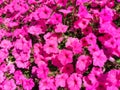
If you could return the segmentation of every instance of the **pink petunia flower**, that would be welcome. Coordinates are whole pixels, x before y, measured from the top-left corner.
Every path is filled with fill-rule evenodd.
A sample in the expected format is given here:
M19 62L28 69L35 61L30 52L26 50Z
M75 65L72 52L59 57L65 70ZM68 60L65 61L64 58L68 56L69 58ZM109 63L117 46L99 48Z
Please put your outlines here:
M65 45L67 48L72 50L74 54L77 54L82 52L82 46L78 39L76 38L69 37L67 40L66 44Z
M93 65L101 67L103 67L104 64L107 60L107 58L103 51L104 50L100 50L93 53Z
M87 34L92 33L92 27L88 26L84 29L82 29L82 31L84 35L89 35Z
M62 15L57 13L55 13L52 15L51 16L48 20L47 23L52 24L57 24L62 23Z
M45 34L44 37L45 41L52 39L50 40L55 39L56 39L56 42L57 40L59 44L63 39L62 34L63 33L55 33L51 32L53 33L49 32Z
M89 46L88 49L89 50L91 55L93 55L93 53L100 50L97 44L93 44Z
M13 64L10 62L8 62L8 63L5 69L6 69L6 71L12 74L15 72L15 68L14 64Z
M76 90L79 90L81 87L82 82L81 77L81 75L76 73L72 73L74 74L71 74L69 78L68 77L67 82L69 90L74 90L72 89Z
M68 76L66 73L62 73L62 74L56 76L55 79L56 86L59 87L59 86L62 87L66 87L66 83Z
M101 23L112 21L113 17L113 13L112 9L111 9L106 6L103 10L102 8L102 11L100 13L100 23L103 24Z
M38 65L38 68L36 72L37 73L37 77L40 78L46 78L48 75L49 70L46 63L42 61L40 61Z
M64 65L64 66L60 68L60 72L63 73L67 73L69 75L73 73L74 72L74 68L72 64L68 64Z
M18 68L24 68L28 69L30 65L30 61L26 61L22 59L23 60L16 60L15 62Z
M52 12L52 8L51 10L48 6L44 5L45 6L40 7L38 11L39 13L38 14L40 18L44 19L48 19L50 16Z
M96 44L96 37L93 33L89 33L86 37L88 43L91 44Z
M88 68L88 67L92 62L92 58L91 57L86 55L85 57L85 55L81 55L78 59L77 63L76 64L76 71L79 73L84 73Z
M63 33L67 31L68 27L67 25L64 25L60 23L57 25L56 24L55 32L59 33Z
M23 81L24 81L25 77L20 70L16 70L14 74L14 78L16 81L17 86L18 85L22 85Z
M99 78L102 77L103 73L101 68L95 67L93 67L93 68L89 75L88 76L84 76L83 79L84 85L86 88L86 90L96 90L96 87L100 88L98 87L99 85L99 80L101 80L101 82L106 82L105 81L105 77L103 78ZM102 81L102 80L103 80L104 81Z
M87 26L89 22L89 20L84 18L80 18L79 20L75 21L74 26L76 29L81 28L81 29L85 29Z
M60 9L59 12L62 12L64 15L65 16L73 11L71 10L72 8L73 7L68 7L67 9ZM70 8L71 8L71 9L70 10Z
M31 89L35 86L34 85L33 79L29 78L31 79L25 79L23 82L23 88L26 90L33 90Z
M68 0L56 0L56 3L60 6L61 6L65 7L67 3Z
M120 0L118 0L116 1L120 3Z
M90 12L87 11L87 8L82 4L80 5L79 6L79 10L77 15L79 18L83 18L90 19L92 18L92 15L88 13ZM87 0L78 0L81 1L82 3Z
M45 32L40 28L42 27L36 26L31 26L28 30L29 33L35 35L43 34Z
M1 64L4 60L5 59L7 58L9 54L7 49L0 49L0 62Z
M56 90L57 89L54 83L54 78L46 78L42 79L39 83L39 90Z
M5 77L4 76L4 72L0 71L0 83L2 83L4 81Z
M2 40L1 44L0 42L0 47L5 48L9 50L12 46L12 43L8 40Z
M72 61L73 55L73 53L69 50L63 49L59 52L58 56L58 60L62 63L60 64L65 65L69 63L72 63L73 59Z
M11 80L5 80L3 86L3 90L15 90L16 89L16 85L13 79L9 79Z
M43 47L44 51L48 54L54 53L58 53L58 44L56 40L54 39L51 39L47 40Z
M107 48L115 49L117 45L116 44L116 40L113 38L110 39L106 41L105 40L104 46L109 47Z

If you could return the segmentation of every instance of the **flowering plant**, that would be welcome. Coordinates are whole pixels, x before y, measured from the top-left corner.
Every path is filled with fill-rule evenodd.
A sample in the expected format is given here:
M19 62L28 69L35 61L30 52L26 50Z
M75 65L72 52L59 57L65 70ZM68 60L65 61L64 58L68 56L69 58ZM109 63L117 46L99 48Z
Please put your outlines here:
M0 0L0 90L74 90L120 90L120 0Z

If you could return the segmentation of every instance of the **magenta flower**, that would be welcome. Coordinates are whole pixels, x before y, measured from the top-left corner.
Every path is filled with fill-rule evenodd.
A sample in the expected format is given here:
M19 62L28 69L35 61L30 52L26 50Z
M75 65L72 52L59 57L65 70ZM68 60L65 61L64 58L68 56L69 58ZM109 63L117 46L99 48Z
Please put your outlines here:
M1 44L0 42L0 47L4 48L9 50L12 46L12 43L8 40L2 40Z
M57 33L49 32L45 34L44 37L44 38L46 41L52 39L50 40L56 39L57 42L58 40L59 44L63 39L62 34L61 33Z
M78 0L80 1L76 0L79 2L81 2L81 5L79 5L79 10L77 15L79 18L83 18L90 19L92 18L92 15L88 13L87 9L82 3L86 1L90 1L88 0Z
M1 64L4 60L5 59L8 57L8 53L9 54L7 49L0 49L0 62Z
M0 71L0 83L2 83L4 81L5 77L4 76L4 72Z
M96 83L98 83L96 79L93 74L90 74L90 75L83 77L84 86L86 87L86 90L93 90L91 89L95 90L94 89L96 85Z
M96 68L93 68L91 72L88 76L84 76L83 79L84 85L86 88L86 90L93 90L91 89L96 90L96 87L100 88L97 86L99 85L99 81L97 80L101 80L101 82L105 82L105 77L106 79L105 74L104 76L101 68L94 67ZM102 80L102 76L103 74L104 78Z
M64 25L60 23L57 25L56 24L55 31L55 32L59 33L63 33L67 31L68 27L67 25Z
M107 48L115 49L117 45L115 44L117 44L115 39L113 38L110 39L106 41L105 40L104 46L109 47Z
M93 33L89 33L86 37L88 43L91 44L96 44L96 37Z
M72 12L72 7L68 7L67 9L60 9L59 11L63 13L66 18L66 15Z
M87 19L81 18L74 23L74 26L77 30L78 28L85 29L86 28L89 22L89 20Z
M69 75L73 73L74 72L74 68L72 64L68 64L64 65L64 66L60 68L60 72L63 73L67 73Z
M4 89L2 90L9 90L7 89L11 90L15 90L16 89L16 85L14 80L12 79L8 80L5 80L2 88Z
M93 53L93 65L101 67L103 67L104 64L107 60L107 58L103 51L104 50L100 50Z
M49 39L51 40L47 40L43 47L44 51L48 54L54 53L58 53L58 44L56 40L54 39Z
M82 31L84 35L89 35L87 34L92 33L92 27L91 26L87 26L84 30L83 28Z
M115 86L119 87L120 85L119 86L120 80L120 76L119 78L120 72L120 70L116 70L114 69L110 71L109 70L107 79L110 83L112 87L112 85Z
M63 66L60 61L57 57L57 54L52 60L52 64L57 67L60 68Z
M30 65L30 61L26 61L22 59L20 60L16 60L15 62L18 68L24 68L28 69Z
M23 88L26 90L33 90L31 89L35 86L34 85L33 79L25 79L23 82Z
M97 44L92 44L88 47L88 51L89 50L91 55L93 55L93 53L100 50Z
M71 74L71 75L67 80L67 82L69 90L74 90L72 89L79 90L81 88L82 80L81 79L81 75L76 73L75 73Z
M107 90L119 90L116 86L112 85L113 86L107 86Z
M86 37L83 37L80 41L80 43L82 44L82 48L84 46L88 46L88 42Z
M48 75L49 70L46 63L42 61L40 61L38 65L38 68L36 72L37 73L37 77L40 78L46 78Z
M1 41L2 37L4 37L7 33L5 30L1 29L0 30L0 39Z
M22 84L25 79L25 77L20 70L16 70L18 71L15 71L14 75L14 79L15 79L17 85L22 85Z
M117 0L117 2L120 2L120 0Z
M14 64L13 64L10 62L8 62L8 64L5 69L7 70L4 70L12 74L15 72L15 68Z
M77 63L76 64L76 71L79 73L84 73L88 68L88 67L92 62L92 61L91 57L86 55L85 57L85 55L81 55L78 59Z
M52 12L52 11L48 6L44 5L43 7L39 8L38 13L39 11L39 17L43 19L45 19L49 18Z
M29 0L28 3L31 4L36 3L36 1L34 0Z
M57 24L62 23L62 15L57 13L53 14L50 18L50 20L49 18L47 22L51 24Z
M54 83L54 79L52 78L46 78L42 79L39 83L39 90L56 90L57 89Z
M102 23L112 21L113 17L113 13L112 9L111 9L106 6L104 9L103 8L100 14L100 23ZM108 13L109 13L109 14L108 15Z
M120 61L120 16L119 12L120 0L59 0L0 0L0 90L34 90L32 89L39 90L78 90L82 89L89 90L119 90L120 86L120 69L119 65Z
M63 49L62 51L61 49L58 55L58 60L62 63L60 64L65 65L69 63L72 63L73 59L72 61L73 53L69 50Z
M62 87L66 87L66 82L68 78L68 75L66 73L62 73L62 74L56 76L55 79L56 86L59 87L59 86Z
M35 35L43 34L44 32L40 26L31 26L28 30L29 33Z
M67 48L72 50L74 54L77 54L82 52L82 49L81 44L77 38L68 37L70 38L67 39L66 46Z
M64 6L65 7L67 3L68 0L56 0L56 3L61 6Z

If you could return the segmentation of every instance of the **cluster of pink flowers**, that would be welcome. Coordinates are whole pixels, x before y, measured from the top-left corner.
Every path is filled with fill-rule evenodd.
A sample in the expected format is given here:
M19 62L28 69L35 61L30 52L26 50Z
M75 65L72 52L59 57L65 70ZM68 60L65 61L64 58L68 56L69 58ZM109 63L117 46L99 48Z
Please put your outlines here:
M119 90L120 88L120 0L0 0L0 90Z

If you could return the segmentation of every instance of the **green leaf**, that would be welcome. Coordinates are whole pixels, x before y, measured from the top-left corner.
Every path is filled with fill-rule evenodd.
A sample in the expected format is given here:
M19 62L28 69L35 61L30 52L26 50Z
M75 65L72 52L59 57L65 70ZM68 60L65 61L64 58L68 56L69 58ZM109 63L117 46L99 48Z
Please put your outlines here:
M120 59L117 59L116 62L119 63L120 63Z

